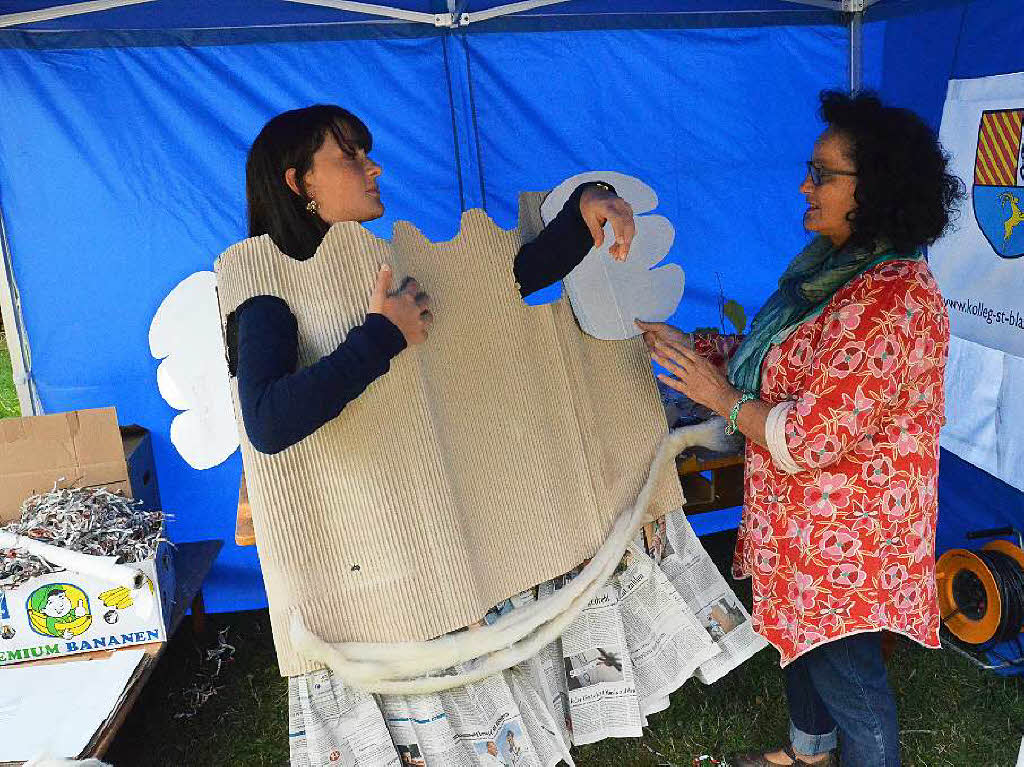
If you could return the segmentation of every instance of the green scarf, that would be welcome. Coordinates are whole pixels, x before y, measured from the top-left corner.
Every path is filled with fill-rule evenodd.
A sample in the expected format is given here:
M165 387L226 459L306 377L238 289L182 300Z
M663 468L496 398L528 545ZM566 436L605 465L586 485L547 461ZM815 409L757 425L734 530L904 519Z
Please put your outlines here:
M813 239L802 252L793 259L779 280L778 288L753 319L749 333L730 360L728 379L737 389L759 395L761 390L761 367L770 347L783 341L801 324L818 316L836 291L867 270L883 262L894 260L916 260L922 258L921 253L899 254L883 243L875 247L847 246L836 248L828 238L819 235Z

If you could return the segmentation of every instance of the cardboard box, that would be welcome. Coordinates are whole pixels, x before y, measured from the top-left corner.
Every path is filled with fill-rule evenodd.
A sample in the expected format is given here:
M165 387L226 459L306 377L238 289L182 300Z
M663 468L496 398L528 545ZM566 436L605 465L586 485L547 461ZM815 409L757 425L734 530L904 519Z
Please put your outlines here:
M143 510L160 510L162 507L152 448L152 439L148 430L138 425L129 425L120 427L124 456L126 461L131 497L141 502L139 508Z
M103 486L114 492L130 495L127 467L114 407L32 417L0 419L0 524L18 519L22 502L33 494L50 491L58 480L63 487L73 486L85 488Z
M143 571L147 583L135 590L103 580L66 571L33 578L15 589L0 590L0 666L105 649L164 641L174 587L173 556L168 544L161 544L153 558L131 565ZM33 494L50 490L59 479L62 486L105 487L133 498L133 485L150 509L160 504L148 433L139 427L126 427L123 442L113 407L0 421L0 523L18 518L22 501Z
M0 667L45 658L50 659L87 652L166 641L166 618L170 613L166 595L173 594L173 559L169 546L161 544L155 557L134 565L146 574L146 582L141 589L134 590L103 580L66 571L33 578L13 590L0 591Z

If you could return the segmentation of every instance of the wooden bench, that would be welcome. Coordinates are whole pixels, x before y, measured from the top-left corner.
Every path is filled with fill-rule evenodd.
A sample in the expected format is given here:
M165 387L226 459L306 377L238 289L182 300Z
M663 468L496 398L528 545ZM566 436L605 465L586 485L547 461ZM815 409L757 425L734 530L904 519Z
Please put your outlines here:
M743 505L743 468L744 458L742 453L722 456L703 453L685 453L676 458L677 469L686 500L684 511L688 516Z
M235 537L236 544L240 546L250 546L255 545L256 541L244 472L243 473L240 482L236 520Z

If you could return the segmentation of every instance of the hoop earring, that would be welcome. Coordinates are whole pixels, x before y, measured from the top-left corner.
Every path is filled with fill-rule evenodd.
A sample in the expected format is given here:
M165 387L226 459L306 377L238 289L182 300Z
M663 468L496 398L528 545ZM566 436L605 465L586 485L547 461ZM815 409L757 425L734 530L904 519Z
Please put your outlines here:
M315 215L318 210L318 205L315 199L310 199L306 206L306 210L310 213Z

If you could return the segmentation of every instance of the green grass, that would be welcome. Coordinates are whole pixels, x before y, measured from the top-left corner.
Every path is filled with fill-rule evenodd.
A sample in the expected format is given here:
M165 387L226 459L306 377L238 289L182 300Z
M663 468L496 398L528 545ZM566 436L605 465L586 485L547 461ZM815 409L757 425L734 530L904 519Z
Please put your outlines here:
M179 767L183 765L287 765L287 691L285 681L278 676L266 610L208 616L206 636L195 637L187 621L172 642L106 758L116 766ZM908 767L1006 767L1015 763L1024 728L1024 677L1004 678L984 672L949 651L927 651L908 642L900 645L890 662L891 679L900 705L904 763ZM608 741L575 750L577 765L614 765L618 767L690 767L695 756L766 747L782 742L787 720L777 655L768 649L709 688L692 679L672 696L672 707L652 717L644 738ZM229 626L227 640L238 648L233 662L225 664L218 678L209 680L211 664L202 662L204 649L216 645L216 631ZM206 681L218 689L190 718L180 716L194 709L187 690ZM731 533L704 540L718 563L723 564L731 547ZM736 590L745 597L743 583Z
M4 332L0 329L0 418L20 416L20 410L17 396L13 381L12 366Z

